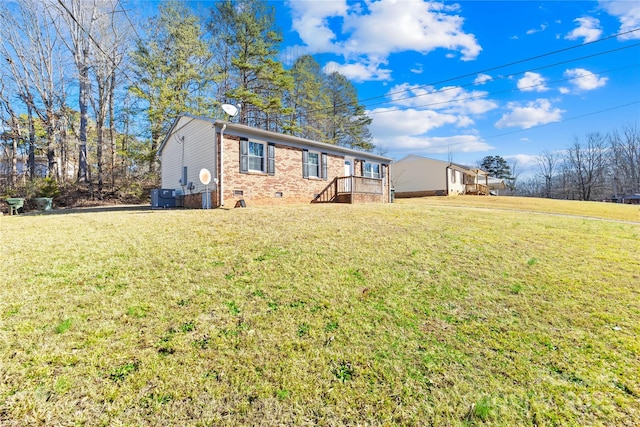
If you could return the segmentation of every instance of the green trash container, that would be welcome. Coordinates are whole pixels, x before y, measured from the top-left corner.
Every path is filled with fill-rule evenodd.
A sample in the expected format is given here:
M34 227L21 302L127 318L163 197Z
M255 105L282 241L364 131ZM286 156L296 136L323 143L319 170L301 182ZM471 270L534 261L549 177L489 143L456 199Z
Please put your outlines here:
M390 202L393 203L394 203L395 197L395 190L396 189L392 188L390 190Z
M9 206L9 215L19 214L19 209L24 209L24 198L7 198L6 201Z
M52 210L52 203L53 199L51 198L42 197L40 198L35 198L35 202L37 206L37 209L41 211L48 211Z

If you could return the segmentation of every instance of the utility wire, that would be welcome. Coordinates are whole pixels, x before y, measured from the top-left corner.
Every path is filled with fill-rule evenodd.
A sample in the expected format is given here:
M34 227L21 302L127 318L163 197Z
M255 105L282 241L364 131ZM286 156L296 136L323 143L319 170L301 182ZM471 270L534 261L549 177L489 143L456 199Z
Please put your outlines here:
M585 43L571 46L553 51L499 65L470 73L430 83L424 84L401 90L358 100L358 104L365 104L369 101L390 97L394 95L406 93L423 88L427 88L462 79L475 76L499 69L568 51L591 45L640 31L640 27L631 30L615 34ZM535 71L572 62L618 51L638 46L639 44L617 48L573 59L536 67L506 76L509 77L525 73L529 71ZM311 113L330 112L336 108L333 106L308 111ZM396 100L384 101L364 106L369 109L371 106L387 104ZM411 95L399 99L407 99L423 95ZM338 107L343 107L348 104L339 104ZM469 86L474 84L468 84L459 87Z
M548 68L590 58L640 46L640 43L609 50L577 58L567 60L530 69L513 73L508 75L502 76L501 80L507 79L515 76L524 74L528 72L537 71ZM472 86L477 86L477 83L468 83L468 84L449 87L426 93L411 95L400 98L394 99L369 105L368 107L393 103L405 100L444 92L458 88L462 88ZM423 85L397 92L400 93L410 91L414 91L421 88L428 88L429 86ZM370 112L367 114L378 114Z
M535 88L567 81L575 80L586 77L599 75L640 66L640 64L633 64L599 72L588 73L577 76L550 81L528 86L493 92L485 92L481 94L460 98L453 99L425 104L406 107L407 108L420 108L429 107L437 105L458 103L457 102L483 98L495 95L499 95L512 92L517 92L526 89L531 89ZM455 86L424 94L416 95L414 98L447 92L465 86ZM401 111L401 107L396 107L391 109L379 111L371 111L366 114L368 115L374 115L392 112ZM409 98L401 98L403 100Z
M523 132L530 130L565 122L575 120L582 118L615 110L637 104L640 104L640 100L636 100L627 103L618 105L604 109L591 112L580 115L567 118L558 121L537 125L524 129L520 129L512 131L486 137L483 139L491 139L512 134Z
M535 129L549 126L569 121L580 119L586 117L627 107L636 104L640 104L640 99L627 103L614 106L608 108L587 113L580 115L567 118L553 122L536 125L525 129L519 129L489 136L482 139L479 142L486 140L523 132ZM439 148L467 144L469 141L460 141L458 142L454 142L439 144L435 144L424 148L428 149Z
M95 39L90 32L86 30L82 24L80 23L71 10L69 10L62 0L58 0L58 2L64 9L69 16L88 37L90 40L103 55L111 62L115 69L119 70L125 78L127 80L132 84L134 84L133 80L127 73L116 61L112 56L107 53ZM127 14L119 0L118 1L120 6L133 28L137 36L138 34L130 20Z
M439 85L445 83L466 78L475 76L499 69L522 63L523 63L553 55L605 41L610 39L619 37L640 31L640 28L636 28L631 30L623 32L602 38L593 41L571 46L557 50L530 57L477 71L459 76L446 79L432 83L424 84L416 88ZM406 92L408 90L404 90L398 91L363 99L358 101L363 103L368 101L386 97L400 93Z
M399 91L376 96L359 100L359 102L365 102L411 91L418 89L437 85L474 76L514 65L531 61L586 46L612 39L640 31L640 27L630 30L612 35L596 40L578 45L569 46L569 47L518 60L455 77L446 79L436 82L422 85ZM75 17L62 0L57 0L71 18L88 37L93 43L106 57L111 58L95 39ZM584 57L549 65L539 67L517 73L511 75L515 75L531 71L546 68L573 61L613 52L640 45L635 43L634 45L602 52ZM117 1L134 31L139 38L138 34L120 0ZM630 105L640 102L639 100L631 103L609 109L599 111L591 114L595 114ZM130 82L131 80L121 68L120 70ZM114 60L113 62L115 67L120 68ZM511 133L520 132L526 129L511 132ZM560 120L560 122L566 121L571 119ZM585 115L575 117L577 118L584 117ZM412 97L402 98L407 99Z
M140 40L142 39L139 34L136 27L134 25L130 18L121 1L122 0L117 0L118 4L120 7L126 18L129 23L135 34L137 39Z
M102 48L99 44L94 38L83 26L76 18L72 12L67 7L62 0L58 0L58 3L64 8L67 13L71 18L78 26L89 38L98 49L107 57L109 57L109 56Z

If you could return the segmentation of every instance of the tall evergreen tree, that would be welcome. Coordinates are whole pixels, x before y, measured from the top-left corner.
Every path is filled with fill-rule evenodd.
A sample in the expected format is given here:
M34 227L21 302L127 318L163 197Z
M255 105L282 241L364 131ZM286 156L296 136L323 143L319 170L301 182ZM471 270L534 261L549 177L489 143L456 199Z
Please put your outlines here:
M509 180L512 178L510 168L508 164L505 159L500 156L485 156L479 165L485 171L489 172L489 176L497 178Z
M209 25L218 62L222 70L221 83L222 95L221 100L241 104L240 119L241 123L265 129L279 131L286 130L283 121L284 115L292 113L282 102L285 92L292 88L292 78L276 58L279 52L278 47L282 39L281 35L275 26L275 9L260 0L241 0L237 1L223 0L214 7Z
M133 94L147 103L146 113L150 128L150 142L148 156L150 171L154 171L155 152L174 118L179 114L185 112L200 114L210 114L211 102L206 94L214 76L211 70L211 53L205 40L198 18L182 3L173 1L160 5L160 16L150 20L149 35L146 39L138 40L136 48L132 55L133 66L136 78L130 89Z
M343 146L365 150L372 150L374 146L371 141L371 136L367 126L373 121L366 114L364 106L359 104L356 90L352 83L344 76L339 73L333 72L327 76L326 85L326 90L329 97L328 115L324 127L328 142Z
M322 127L322 123L327 122L329 110L329 98L328 93L325 89L325 78L320 66L311 55L303 55L297 59L290 71L294 81L293 87L287 98L288 105L293 112L289 117L289 125L296 136L317 140L325 140Z

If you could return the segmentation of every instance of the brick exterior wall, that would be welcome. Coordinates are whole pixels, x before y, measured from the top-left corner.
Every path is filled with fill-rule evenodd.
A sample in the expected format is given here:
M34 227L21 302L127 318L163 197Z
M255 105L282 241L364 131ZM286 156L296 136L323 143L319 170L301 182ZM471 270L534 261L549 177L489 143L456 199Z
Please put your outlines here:
M182 207L192 209L202 209L203 203L203 193L198 193L196 194L192 194L184 195L182 199ZM215 190L210 192L211 194L211 208L218 207L217 198L217 194Z
M240 199L244 199L247 206L258 205L310 203L335 177L344 175L344 156L328 155L327 180L312 178L303 178L302 149L276 144L275 149L275 174L272 176L265 173L240 173L240 145L238 137L231 135L224 135L224 207L234 207ZM219 197L212 205L219 206ZM360 169L356 166L356 174L360 175Z

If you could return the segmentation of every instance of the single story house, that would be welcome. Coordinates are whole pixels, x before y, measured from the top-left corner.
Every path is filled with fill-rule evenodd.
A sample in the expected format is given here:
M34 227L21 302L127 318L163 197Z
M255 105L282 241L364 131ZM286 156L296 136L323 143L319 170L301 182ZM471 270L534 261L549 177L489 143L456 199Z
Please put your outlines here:
M629 194L631 195L627 195L619 196L617 199L619 203L628 204L640 205L640 194Z
M491 190L505 188L502 180L490 178L487 172L477 168L472 168L448 162L415 155L409 155L393 163L390 167L391 183L395 190L395 197L399 198L458 195L467 194L488 195Z
M170 190L183 200L184 206L197 207L209 207L321 202L339 202L348 203L371 202L385 203L390 201L390 180L388 170L391 159L383 156L234 123L198 116L184 114L177 117L158 150L161 161L161 191ZM206 198L203 193L210 194L210 202L205 202ZM205 177L204 182L200 179L202 170Z

